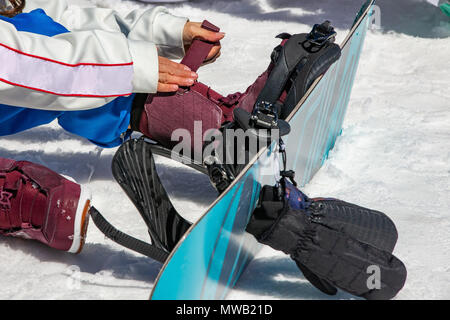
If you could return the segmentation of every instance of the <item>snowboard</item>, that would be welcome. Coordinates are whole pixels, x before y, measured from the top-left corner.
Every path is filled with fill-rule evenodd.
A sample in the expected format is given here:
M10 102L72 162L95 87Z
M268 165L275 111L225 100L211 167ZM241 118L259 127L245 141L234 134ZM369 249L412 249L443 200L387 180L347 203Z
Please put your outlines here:
M150 298L156 300L182 300L225 299L229 292L235 285L249 263L261 247L252 236L244 230L257 203L262 186L275 184L280 165L278 144L274 142L271 146L261 149L224 193L214 201L199 220L191 225L170 253L157 278ZM374 0L369 0L364 3L349 33L341 45L342 53L340 60L330 67L326 73L317 79L287 119L292 129L290 134L285 138L288 168L296 170L296 180L303 185L309 182L325 161L341 131L366 33L371 19Z
M450 3L444 3L446 4L442 4L440 7L441 9L444 13L445 14L450 17Z
M446 0L426 0L430 3L441 9L443 13L450 17L450 1Z

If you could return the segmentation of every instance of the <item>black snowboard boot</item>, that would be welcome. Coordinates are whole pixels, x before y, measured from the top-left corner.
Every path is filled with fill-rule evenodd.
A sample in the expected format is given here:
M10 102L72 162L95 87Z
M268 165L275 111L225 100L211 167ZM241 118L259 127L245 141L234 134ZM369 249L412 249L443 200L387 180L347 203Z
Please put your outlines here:
M392 221L383 213L338 200L321 198L311 199L283 178L280 187L264 187L258 207L255 211L246 230L255 236L258 241L290 255L304 275L314 286L326 294L333 295L337 292L336 287L355 295L368 299L391 299L400 291L406 280L407 271L403 263L392 254L397 238L397 231Z

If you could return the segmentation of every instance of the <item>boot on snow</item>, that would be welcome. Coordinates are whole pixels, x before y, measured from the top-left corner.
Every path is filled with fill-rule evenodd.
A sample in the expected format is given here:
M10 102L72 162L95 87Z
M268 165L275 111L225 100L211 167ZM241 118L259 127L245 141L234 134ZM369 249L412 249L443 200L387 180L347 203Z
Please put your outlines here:
M90 192L81 186L40 165L24 161L16 161L0 157L0 234L5 235L37 240L53 248L73 253L79 253L84 245L88 222L88 212L90 204Z
M259 205L253 215L247 229L258 241L290 255L304 275L314 286L326 294L333 295L337 293L337 288L367 299L391 299L400 291L406 280L407 272L403 263L392 254L398 236L394 223L383 213L335 199L325 198L310 199L287 180L282 178L280 186L274 187L267 186L263 188Z

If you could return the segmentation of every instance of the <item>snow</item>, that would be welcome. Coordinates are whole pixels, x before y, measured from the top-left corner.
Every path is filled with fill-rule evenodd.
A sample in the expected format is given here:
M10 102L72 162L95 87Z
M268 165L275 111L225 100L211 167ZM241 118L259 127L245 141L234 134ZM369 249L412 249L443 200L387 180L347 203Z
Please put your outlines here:
M304 189L309 196L332 196L385 212L394 220L400 233L395 253L406 264L408 271L407 283L396 299L450 299L450 93L448 89L450 81L448 50L450 43L450 20L436 8L422 0L380 0L382 30L370 31L367 37L342 134L324 166ZM52 250L36 242L0 236L0 299L147 299L161 265L118 246L106 239L92 224L88 232L88 241L81 255L72 255ZM221 57L215 64L204 67L200 72L200 78L222 93L245 89L266 66L272 49L278 42L272 37L281 32L307 32L314 23L330 18L337 29L342 40L363 0L255 0L225 1L195 0L187 3L167 5L174 14L190 17L193 22L207 19L221 26L226 33ZM93 203L114 224L126 232L147 240L147 231L132 204L114 181L110 172L110 163L115 150L101 150L88 142L67 133L53 123L16 135L0 138L0 156L37 162L70 176L93 190ZM311 286L288 257L269 248L264 248L246 270L237 286L229 295L228 299L351 299L355 297L342 292L334 297L325 296ZM216 196L207 178L171 161L158 159L158 169L177 207L187 219L196 220ZM116 0L93 0L89 3L124 11L152 5L147 3ZM75 5L85 5L88 1L72 0Z

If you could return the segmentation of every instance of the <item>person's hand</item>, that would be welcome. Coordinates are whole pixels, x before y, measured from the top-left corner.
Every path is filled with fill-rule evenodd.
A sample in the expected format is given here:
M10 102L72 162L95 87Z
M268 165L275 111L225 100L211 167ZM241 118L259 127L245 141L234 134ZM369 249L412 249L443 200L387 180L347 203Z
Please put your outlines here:
M183 40L186 52L188 50L194 39L199 38L210 42L217 43L211 50L209 54L206 59L205 64L214 62L220 55L221 46L219 41L223 39L226 33L220 32L215 32L207 30L201 27L202 23L198 22L187 22L184 28L183 35Z
M195 72L193 72L186 66L179 63L174 62L166 58L159 56L159 69L158 92L173 92L177 91L180 86L188 87L193 85L198 76Z

